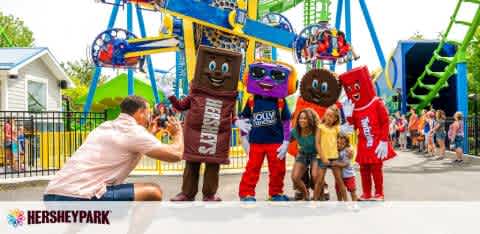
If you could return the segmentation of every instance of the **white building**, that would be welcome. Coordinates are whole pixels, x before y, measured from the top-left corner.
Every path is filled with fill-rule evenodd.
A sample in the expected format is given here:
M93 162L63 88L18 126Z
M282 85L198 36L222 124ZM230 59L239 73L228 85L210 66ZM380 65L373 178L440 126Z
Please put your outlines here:
M62 111L62 104L61 89L74 86L73 82L68 78L55 58L47 48L0 48L0 111Z

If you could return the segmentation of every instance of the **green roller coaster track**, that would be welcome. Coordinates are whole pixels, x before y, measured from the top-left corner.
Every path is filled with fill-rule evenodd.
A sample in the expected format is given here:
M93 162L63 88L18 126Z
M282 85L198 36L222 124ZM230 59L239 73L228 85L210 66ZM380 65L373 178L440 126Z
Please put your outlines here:
M281 13L286 11L294 7L303 2L303 0L259 0L258 9L258 16L262 17L263 16L268 13Z
M409 95L420 101L416 104L412 104L411 106L418 110L425 108L435 98L439 96L439 91L444 88L448 87L448 79L456 73L456 64L460 62L464 62L466 50L469 44L473 38L474 34L480 23L480 0L459 0L456 6L446 31L442 34L442 38L431 59L420 76L417 80L414 86L410 88ZM458 13L461 7L465 3L477 4L477 8L476 12L471 22L465 21L457 20ZM462 42L447 39L449 38L449 34L454 26L466 26L468 29ZM445 44L451 44L457 46L457 51L453 57L445 57L440 55L440 53ZM432 71L432 66L436 61L441 61L447 64L443 71ZM424 78L428 76L437 78L436 84L425 84ZM427 94L423 95L417 94L420 88L428 90Z
M269 13L281 13L286 11L294 7L303 2L304 4L304 17L303 21L305 27L306 26L316 23L323 22L329 22L331 15L330 10L331 0L267 0L260 0L258 7L258 16L261 17ZM307 69L310 70L311 66L307 64Z
M464 61L466 50L480 24L480 0L459 0L450 19L450 22L445 32L443 33L442 38L432 57L426 66L423 72L409 91L409 96L417 100L418 104L410 104L417 110L422 109L429 105L431 101L439 96L439 92L444 88L448 87L448 79L456 73L456 64ZM331 2L330 0L259 0L258 13L260 17L268 13L282 13L304 2L304 25L308 25L322 21L329 21L330 17L329 9ZM476 12L471 22L467 21L458 20L457 17L460 9L464 3L474 4L477 8ZM458 26L469 27L462 41L449 40L449 34L454 26ZM457 51L453 57L440 56L441 51L445 44L450 44L456 46ZM443 71L432 71L432 66L437 60L447 64ZM426 84L425 77L435 77L437 81L433 84ZM427 94L419 94L420 89L428 90Z
M308 25L322 21L329 21L331 15L329 9L330 9L331 1L329 0L276 0L260 0L258 7L258 14L260 17L268 13L281 13L286 11L294 7L303 2L304 2L304 26Z

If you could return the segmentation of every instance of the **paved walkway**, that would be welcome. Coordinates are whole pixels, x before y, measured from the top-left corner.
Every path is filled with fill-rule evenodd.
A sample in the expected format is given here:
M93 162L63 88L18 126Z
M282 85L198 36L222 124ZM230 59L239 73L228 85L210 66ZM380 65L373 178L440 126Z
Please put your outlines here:
M386 163L385 168L385 189L386 199L398 201L467 201L480 200L480 158L466 158L464 165L451 165L450 160L435 161L413 153L407 152L400 152L398 157ZM47 181L38 181L21 184L4 185L0 186L0 200L14 200L18 201L31 200L40 200L44 189L46 185ZM173 196L178 192L181 185L181 176L133 176L128 179L128 182L154 182L160 184L163 189L165 194L165 198L169 198ZM241 175L221 175L219 193L224 200L237 200L238 189L238 185ZM266 199L267 183L268 176L265 172L261 177L260 181L257 187L257 199ZM285 187L287 194L292 195L293 193L291 179L288 173L285 180ZM327 181L331 184L333 179L329 172L327 176ZM357 175L357 189L361 192L359 178ZM198 194L197 199L202 198Z

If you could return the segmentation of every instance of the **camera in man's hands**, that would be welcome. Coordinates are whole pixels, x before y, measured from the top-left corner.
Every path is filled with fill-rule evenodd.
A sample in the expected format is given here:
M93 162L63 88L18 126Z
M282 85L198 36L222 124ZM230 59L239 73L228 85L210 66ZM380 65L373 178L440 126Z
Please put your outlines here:
M156 118L159 116L158 121L158 123L157 123L160 128L166 128L166 125L168 121L168 117L170 116L174 116L175 114L173 110L163 104L157 104L154 109L154 113L153 117Z

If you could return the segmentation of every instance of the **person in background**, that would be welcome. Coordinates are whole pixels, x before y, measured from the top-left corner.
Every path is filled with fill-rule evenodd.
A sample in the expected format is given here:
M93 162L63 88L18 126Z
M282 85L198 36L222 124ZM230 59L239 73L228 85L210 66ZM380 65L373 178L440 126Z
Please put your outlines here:
M168 110L165 104L158 104L155 106L154 113L154 117L158 116L159 118L160 131L157 135L160 139L162 143L167 144L169 141L169 135L165 128L168 121L168 117L173 115L169 109Z
M394 115L395 117L396 139L396 145L393 146L396 147L400 147L400 133L398 129L398 126L401 122L401 115L400 111L396 111Z
M398 140L400 147L400 148L402 151L406 151L407 139L407 129L408 123L405 117L405 115L401 115L396 124L396 129L398 133Z
M24 165L25 159L25 142L24 127L22 126L21 125L18 129L17 138L18 146L18 150L17 163L20 165L16 165L15 163L15 167L20 171L24 171L25 169Z
M4 143L4 155L6 163L6 170L10 170L12 168L13 160L12 144L13 142L13 127L14 119L12 118L8 118L5 123L3 127Z
M412 146L412 150L416 149L418 146L417 138L418 134L418 129L419 119L417 114L416 113L414 107L410 108L410 116L408 122L408 130L410 134L411 142Z
M423 153L426 154L428 154L429 150L429 139L430 125L431 119L430 121L430 116L429 112L426 112L424 118L424 126L422 132L423 130L424 140L424 144L425 148Z
M433 128L435 124L435 112L433 111L429 111L428 113L427 111L427 116L425 126L425 131L427 150L426 157L433 157L434 155L435 150L434 133Z
M417 137L418 147L418 151L419 153L423 153L425 150L425 133L424 131L426 119L426 111L424 108L421 112L421 116L419 117L418 124L417 133L418 133Z
M395 116L390 116L389 131L390 140L392 145L395 146L397 141L396 138L396 121L394 117Z
M464 133L464 129L463 114L460 112L456 112L454 115L454 123L451 124L449 132L449 137L451 142L453 142L456 156L456 159L451 163L456 164L461 164L463 161L463 149Z
M435 138L439 147L438 151L439 155L436 159L437 160L443 160L445 157L445 148L446 132L445 125L446 119L445 112L439 109L436 113L436 119L433 131L435 135Z

